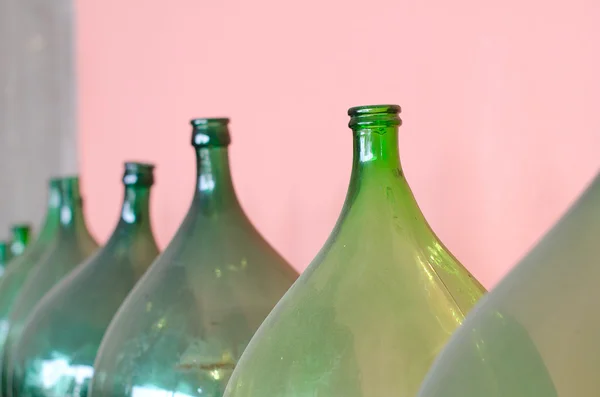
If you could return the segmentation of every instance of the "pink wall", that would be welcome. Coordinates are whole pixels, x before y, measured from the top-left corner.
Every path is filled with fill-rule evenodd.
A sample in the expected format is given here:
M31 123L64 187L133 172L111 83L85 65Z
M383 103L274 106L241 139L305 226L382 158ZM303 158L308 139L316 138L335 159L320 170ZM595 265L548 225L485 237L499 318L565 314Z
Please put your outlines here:
M402 104L404 121L400 142L404 169L424 213L443 240L486 286L493 285L556 219L600 166L600 2L596 1L429 1L400 0L338 1L309 0L292 2L278 0L172 1L78 1L80 132L80 162L91 230L103 241L113 229L121 198L120 178L123 160L143 160L157 162L157 182L153 204L154 224L161 246L165 246L185 214L193 191L194 165L188 121L191 117L230 116L234 144L231 148L235 182L242 204L265 237L299 269L304 269L327 237L342 205L351 166L351 137L345 111L351 105L390 102Z

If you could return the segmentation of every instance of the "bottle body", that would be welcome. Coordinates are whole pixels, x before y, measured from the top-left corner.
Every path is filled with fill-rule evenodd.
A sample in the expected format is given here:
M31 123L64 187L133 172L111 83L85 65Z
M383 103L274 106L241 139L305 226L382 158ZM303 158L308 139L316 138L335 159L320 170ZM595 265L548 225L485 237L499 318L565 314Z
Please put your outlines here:
M98 353L89 395L94 397L105 396L130 396L158 393L174 395L220 397L231 372L251 336L297 276L288 264L271 248L250 223L239 205L231 183L226 145L230 142L225 119L211 119L195 129L193 140L196 149L198 169L196 191L189 211L174 238L128 297L111 323Z
M398 108L386 106L363 127L354 130L354 162L350 185L342 213L329 239L315 259L260 327L250 343L228 385L225 397L293 397L303 395L358 397L411 396L416 392L431 362L469 310L484 292L483 288L441 244L422 216L401 170L397 150Z
M449 342L432 367L419 393L419 397L471 397L483 395L493 397L543 397L596 395L600 389L598 377L600 349L598 338L600 331L600 316L596 307L600 296L597 286L600 279L600 261L597 254L597 241L600 234L600 173L582 196L551 230L542 239L481 302Z
M2 391L4 396L11 396L10 375L14 350L21 336L25 321L34 307L49 290L86 258L96 250L98 246L88 231L84 220L81 199L79 192L79 183L77 178L67 178L61 181L61 192L62 200L60 206L59 222L55 237L44 254L27 277L16 297L8 319L8 332L4 343L1 366L2 374Z
M148 205L153 166L139 163L127 163L125 178L125 198L121 212L121 216L116 228L106 244L98 253L78 267L50 290L33 310L26 323L12 360L11 384L13 396L87 396L88 384L93 374L93 363L102 338L113 316L127 295L159 253L151 229ZM48 368L52 368L52 377L47 376Z

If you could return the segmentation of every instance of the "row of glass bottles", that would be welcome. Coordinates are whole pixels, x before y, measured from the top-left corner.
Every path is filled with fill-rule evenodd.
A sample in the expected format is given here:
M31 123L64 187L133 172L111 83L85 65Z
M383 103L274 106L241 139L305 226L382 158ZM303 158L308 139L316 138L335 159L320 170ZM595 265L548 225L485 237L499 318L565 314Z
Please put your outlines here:
M119 224L106 246L83 264L76 266L96 248L85 226L76 179L60 180L55 193L51 184L49 222L57 225L40 257L22 263L19 281L0 283L0 299L5 304L2 367L2 391L5 396L85 395L92 376L90 396L150 395L157 393L221 396L230 375L254 332L297 277L297 273L262 239L243 212L234 193L230 175L227 150L230 140L227 119L201 119L192 121L198 171L195 195L189 212L168 248L152 265L111 320L128 293L158 253L150 230L148 204L153 168L140 164L128 164L125 175L126 196ZM270 348L282 373L290 373L290 365L299 366L298 377L309 376L315 384L333 361L345 362L329 388L365 371L394 340L405 339L395 347L401 354L381 368L392 371L412 363L401 378L407 390L415 390L434 356L467 311L483 293L483 289L443 247L425 222L401 173L397 146L398 106L357 107L350 111L354 140L353 174L346 204L330 240L300 281L284 298L279 309L292 314L279 331L284 337ZM288 340L296 341L294 351L283 354ZM385 336L372 332L383 325L388 330ZM310 350L311 345L322 348L323 358ZM358 344L360 355L351 354L350 344ZM44 228L36 245L44 244ZM416 345L409 340L417 336L422 340ZM379 349L366 348L378 340ZM50 221L55 210L58 214L57 222ZM379 325L368 318L385 319ZM305 382L304 389L315 386Z
M318 256L291 288L297 274L259 235L239 206L230 177L227 148L230 140L226 119L193 119L192 141L197 157L196 189L189 212L164 253L159 256L150 227L148 205L153 166L128 162L125 173L125 198L118 226L103 249L84 261L96 247L85 226L76 178L51 181L48 217L39 237L20 259L15 277L0 279L0 341L3 345L1 396L190 396L229 397L368 396L415 396L433 360L484 290L435 237L420 211L401 171L397 145L400 107L393 105L356 107L349 110L354 146L353 170L346 201L334 230Z

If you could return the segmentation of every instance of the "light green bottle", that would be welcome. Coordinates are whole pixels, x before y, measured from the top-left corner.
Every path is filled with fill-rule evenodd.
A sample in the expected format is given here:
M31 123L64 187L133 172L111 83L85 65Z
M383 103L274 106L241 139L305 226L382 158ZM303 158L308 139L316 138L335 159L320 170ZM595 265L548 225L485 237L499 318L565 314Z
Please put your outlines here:
M399 105L377 105L352 108L349 112L354 145L353 168L345 203L338 221L325 245L314 260L262 324L239 361L225 392L225 397L414 397L434 358L485 290L442 244L428 225L413 196L401 168L398 150Z
M600 173L593 183L572 207L521 262L479 303L452 338L431 369L418 396L423 397L519 397L597 396L600 392L600 309L600 255L598 249L600 233Z

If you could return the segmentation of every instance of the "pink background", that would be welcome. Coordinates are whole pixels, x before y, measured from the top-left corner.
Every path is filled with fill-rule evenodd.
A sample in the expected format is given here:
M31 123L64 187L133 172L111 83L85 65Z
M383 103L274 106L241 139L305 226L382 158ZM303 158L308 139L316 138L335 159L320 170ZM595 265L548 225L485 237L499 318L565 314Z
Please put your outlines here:
M327 237L342 206L351 166L351 134L347 127L346 108L358 104L397 103L403 106L400 148L404 169L421 208L441 239L486 286L492 286L526 251L562 213L600 166L600 4L597 0L545 1L506 0L502 2L387 0L354 1L308 0L294 2L271 0L78 1L78 53L80 121L80 164L90 226L94 234L103 242L114 227L122 195L120 180L125 159L156 162L157 181L153 201L154 224L160 245L164 247L180 223L190 203L194 180L194 158L190 143L190 117L231 116L233 178L243 206L264 236L298 269L304 269Z

